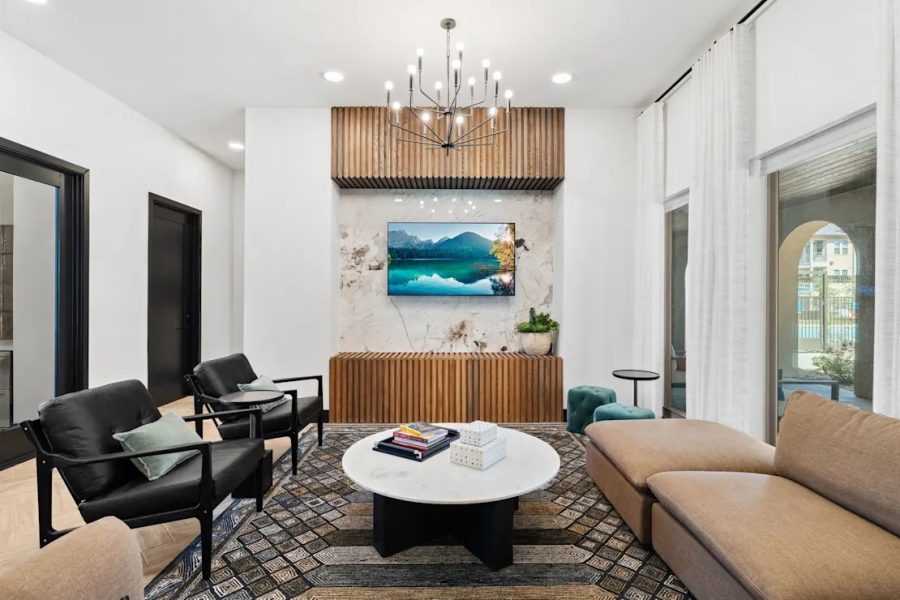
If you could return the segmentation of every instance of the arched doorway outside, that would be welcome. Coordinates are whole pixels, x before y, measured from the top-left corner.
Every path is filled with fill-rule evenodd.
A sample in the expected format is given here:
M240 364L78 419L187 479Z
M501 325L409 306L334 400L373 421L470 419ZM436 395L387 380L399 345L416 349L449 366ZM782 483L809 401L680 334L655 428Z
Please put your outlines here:
M822 220L811 220L797 225L782 239L778 255L778 334L779 402L794 389L803 389L871 410L871 355L864 346L871 338L871 304L866 297L868 274L862 271L862 265L870 262L873 246L870 242L871 229L849 226L845 229L834 223Z

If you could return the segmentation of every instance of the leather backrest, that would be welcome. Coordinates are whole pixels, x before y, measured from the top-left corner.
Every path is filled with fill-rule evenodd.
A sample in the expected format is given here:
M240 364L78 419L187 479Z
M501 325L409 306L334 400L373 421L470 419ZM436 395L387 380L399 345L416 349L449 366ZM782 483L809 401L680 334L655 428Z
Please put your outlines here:
M201 386L203 393L209 396L216 397L239 391L238 384L250 383L258 378L244 354L238 353L221 358L205 361L197 365L193 371Z
M160 418L160 414L145 386L138 380L128 380L68 394L46 402L39 409L39 417L52 452L79 458L84 458L124 451L121 444L112 437L114 433L127 431ZM63 477L77 500L94 498L120 486L141 475L128 459L62 469Z
M900 420L860 410L806 392L796 392L789 397L776 445L775 462L776 473L803 485L834 502L898 535L900 531L900 471L896 463L900 454Z

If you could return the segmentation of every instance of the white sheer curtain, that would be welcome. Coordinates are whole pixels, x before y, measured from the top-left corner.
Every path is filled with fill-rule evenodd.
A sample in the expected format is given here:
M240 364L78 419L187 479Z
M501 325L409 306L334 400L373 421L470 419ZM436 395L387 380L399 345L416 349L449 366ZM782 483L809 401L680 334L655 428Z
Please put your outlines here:
M633 368L653 371L662 374L665 368L664 267L664 238L665 164L664 111L662 103L654 103L638 118L637 157L637 218L638 228L635 238L637 247L635 291L634 348ZM639 404L653 410L658 416L662 416L663 396L663 378L640 385Z
M752 429L750 412L760 403L752 397L759 388L755 349L749 342L752 328L764 327L764 323L750 322L756 313L750 307L751 284L748 257L751 249L748 228L751 217L751 202L749 165L752 137L752 39L748 27L738 25L721 39L694 65L692 75L695 97L696 128L695 149L696 161L691 189L688 259L690 265L686 278L687 417L716 421L749 433Z
M898 164L900 160L900 0L882 0L880 53L882 81L877 107L877 144L878 156L876 194L876 281L873 406L876 412L900 418L900 189L898 185Z

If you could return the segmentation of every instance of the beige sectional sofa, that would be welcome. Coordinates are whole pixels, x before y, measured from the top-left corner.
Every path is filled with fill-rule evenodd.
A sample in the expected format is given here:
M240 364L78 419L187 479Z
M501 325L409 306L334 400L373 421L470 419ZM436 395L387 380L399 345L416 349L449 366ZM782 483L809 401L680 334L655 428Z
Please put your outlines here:
M136 534L119 519L107 517L76 529L45 547L0 577L0 599L21 600L139 600L143 598L142 557Z
M588 472L641 542L647 544L651 543L651 507L656 501L649 488L647 481L654 474L671 471L743 471L761 473L772 473L774 468L774 448L751 437L714 422L678 419L663 420L609 421L594 423L587 427L586 462Z
M652 546L698 598L813 599L848 598L895 599L900 597L900 420L868 413L810 394L797 393L790 397L781 427L771 472L732 472L714 469L667 471L658 469L646 478L651 515ZM609 499L622 515L635 512L630 500ZM638 439L631 439L630 452L641 454L645 448ZM619 444L628 444L627 429L614 432ZM594 477L603 491L610 487L610 479ZM591 441L604 434L603 428L590 432ZM714 454L716 448L707 441L700 444ZM620 462L616 468L631 469L631 465Z

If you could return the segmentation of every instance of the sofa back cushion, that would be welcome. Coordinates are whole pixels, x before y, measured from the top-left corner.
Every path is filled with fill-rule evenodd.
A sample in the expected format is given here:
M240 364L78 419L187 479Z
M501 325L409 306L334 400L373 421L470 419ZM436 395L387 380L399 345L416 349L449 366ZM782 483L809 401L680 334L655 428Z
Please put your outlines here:
M900 469L896 466L900 451L900 420L859 410L806 392L796 392L789 397L776 445L775 468L777 474L791 479L900 536Z
M252 382L258 378L245 355L241 353L237 353L221 358L205 361L196 366L193 372L200 384L204 394L214 397L219 397L226 394L240 391L238 385Z
M113 438L113 434L128 431L159 419L160 415L150 394L140 381L128 380L68 394L45 403L39 409L40 420L46 437L53 452L79 458L122 452L121 444ZM62 469L62 475L76 499L81 500L97 497L141 475L129 460L118 460Z

